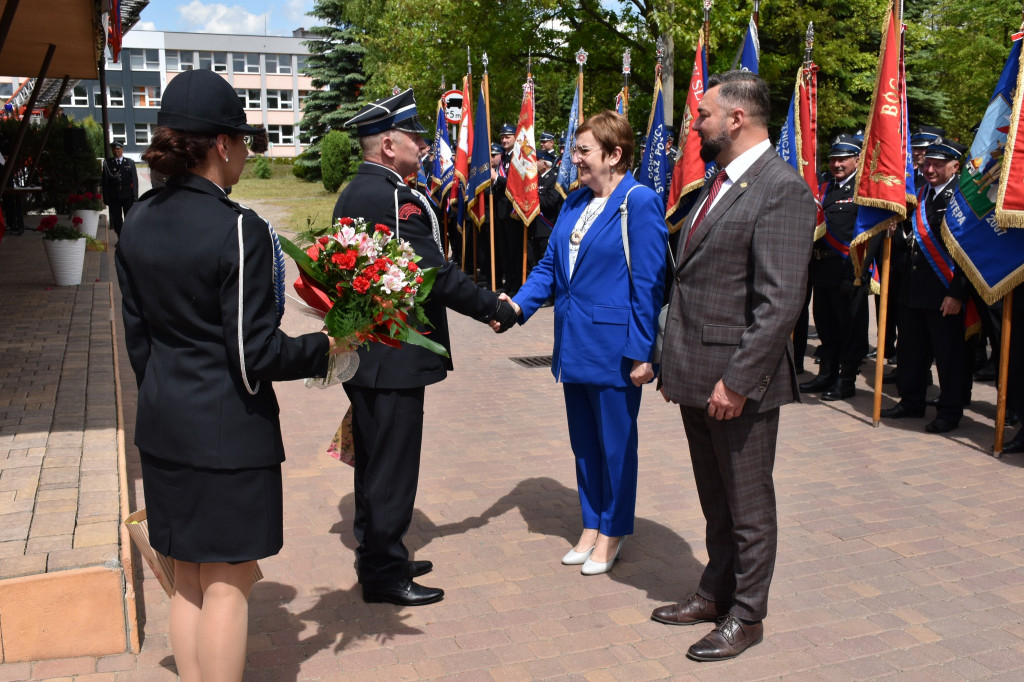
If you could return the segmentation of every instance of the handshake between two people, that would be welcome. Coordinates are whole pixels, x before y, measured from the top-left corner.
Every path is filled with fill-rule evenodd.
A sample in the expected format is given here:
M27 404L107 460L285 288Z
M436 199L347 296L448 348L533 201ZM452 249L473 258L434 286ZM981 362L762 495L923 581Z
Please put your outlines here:
M496 333L503 333L516 324L521 310L519 306L509 298L505 293L499 294L499 300L497 308L493 317L488 324Z

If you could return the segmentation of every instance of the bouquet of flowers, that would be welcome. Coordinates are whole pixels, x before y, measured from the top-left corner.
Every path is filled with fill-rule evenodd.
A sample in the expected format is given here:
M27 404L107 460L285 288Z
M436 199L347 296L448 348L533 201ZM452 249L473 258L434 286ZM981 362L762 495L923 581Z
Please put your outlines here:
M398 348L403 342L417 345L444 356L449 355L444 347L416 329L415 324L430 325L421 307L433 285L437 270L420 268L417 263L420 259L406 241L393 238L391 230L383 224L369 225L362 219L341 218L330 228L334 233L317 236L311 247L304 249L284 237L280 238L282 248L300 267L300 275L293 287L305 303L323 317L328 333L336 339L349 341L357 346L377 342ZM319 385L325 386L347 379L338 377L340 369L335 366ZM355 352L345 359L357 362ZM354 375L355 368L350 365L348 369Z
M104 206L101 194L89 192L82 194L75 194L69 195L68 200L70 211L81 210L103 210Z

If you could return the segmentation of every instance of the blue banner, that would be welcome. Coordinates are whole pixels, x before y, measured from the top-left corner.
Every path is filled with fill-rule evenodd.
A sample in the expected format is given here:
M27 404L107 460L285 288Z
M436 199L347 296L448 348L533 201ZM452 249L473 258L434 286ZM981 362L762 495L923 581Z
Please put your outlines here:
M639 170L636 178L640 183L649 187L655 191L663 202L667 202L668 188L668 172L665 148L666 130L665 132L663 94L660 77L656 81L653 105L646 136L646 142Z
M748 25L748 30L742 47L741 66L742 70L749 71L755 74L759 74L759 45L758 30L752 16Z
M572 148L575 144L576 130L580 123L581 111L580 90L577 79L577 84L566 130L564 147L556 181L556 190L565 198L572 191L578 187L578 169L572 160Z

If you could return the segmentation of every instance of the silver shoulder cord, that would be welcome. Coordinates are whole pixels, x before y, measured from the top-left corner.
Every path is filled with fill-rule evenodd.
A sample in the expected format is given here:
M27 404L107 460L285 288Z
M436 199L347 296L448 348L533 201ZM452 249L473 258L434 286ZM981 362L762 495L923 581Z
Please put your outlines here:
M238 304L237 331L237 339L240 367L244 387L250 395L254 395L259 391L260 381L256 382L255 388L250 387L246 373L244 351L243 318L244 268L244 246L242 225L243 217L240 213L237 222L237 237L239 252Z
M395 238L400 240L400 226L399 209L398 188L396 187L394 194L394 202L395 224Z

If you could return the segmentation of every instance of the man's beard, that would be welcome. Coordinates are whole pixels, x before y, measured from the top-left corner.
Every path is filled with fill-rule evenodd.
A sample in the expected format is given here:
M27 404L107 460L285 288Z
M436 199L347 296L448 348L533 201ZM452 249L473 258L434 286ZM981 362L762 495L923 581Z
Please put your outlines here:
M700 157L705 163L709 163L715 160L729 141L730 137L726 131L722 131L714 137L703 137L701 140Z

